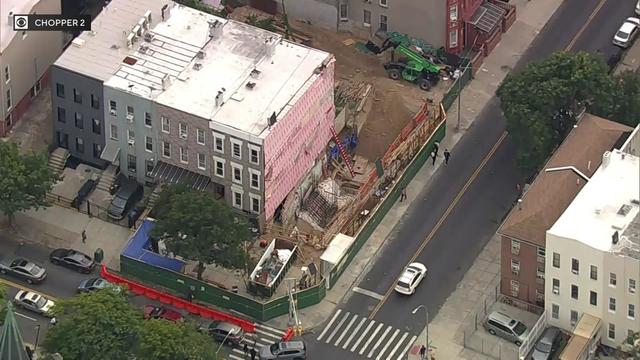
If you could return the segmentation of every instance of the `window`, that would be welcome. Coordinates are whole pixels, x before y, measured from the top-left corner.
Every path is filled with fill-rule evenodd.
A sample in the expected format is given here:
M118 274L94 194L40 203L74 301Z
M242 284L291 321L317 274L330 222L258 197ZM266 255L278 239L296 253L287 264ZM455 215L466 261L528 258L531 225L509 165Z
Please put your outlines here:
M197 143L201 145L205 145L205 131L201 129L197 129Z
M457 21L458 17L458 8L457 4L454 4L450 6L449 13L450 21Z
M371 25L371 12L368 10L364 10L363 15L363 26L368 27L372 26Z
M169 118L162 116L161 117L161 128L162 132L166 133L170 133L170 122Z
M511 240L511 253L514 255L519 255L520 251L520 242L516 240Z
M233 197L233 206L237 208L242 209L242 201L243 193L238 190L236 190L232 189Z
M144 112L144 123L146 127L152 127L152 120L151 113L148 112Z
M146 136L145 139L145 150L149 152L152 152L153 150L153 138L149 136Z
M200 153L198 153L197 156L197 165L199 169L204 170L206 169L206 158L204 154Z
M578 320L578 312L574 310L571 310L570 313L570 324L573 328L575 326Z
M552 304L552 318L555 319L559 319L559 305L555 304Z
M388 7L388 5L387 0L379 0L379 2L380 6L387 7Z
M590 291L590 304L594 306L597 306L597 293L593 291Z
M387 27L388 21L388 19L386 15L380 15L380 23L379 27L381 31L385 31L385 33L388 29L388 25Z
M449 47L453 48L458 46L458 30L456 29L452 30L451 30L449 34Z
M232 157L237 158L235 159L240 159L242 158L241 147L242 142L234 139L231 139L232 147Z
M99 144L95 144L94 142L93 147L93 154L94 158L100 158L102 151L102 146Z
M118 140L118 131L117 126L112 124L111 126L110 124L110 138L113 140Z
M180 147L180 161L184 163L188 163L188 151L186 148L182 147Z
M608 338L612 340L615 340L615 324L611 323L609 323L608 326Z
M557 295L560 293L560 283L559 279L555 279L555 277L552 281L552 292Z
M628 304L628 311L627 316L631 319L635 319L635 305L633 304Z
M10 67L7 63L4 68L4 75L5 83L7 83L11 80L10 75Z
M518 297L519 293L519 282L515 280L511 280L510 283L510 290L511 296L516 297Z
M99 103L100 105L99 98L93 94L91 94L91 107L95 109L99 109Z
M135 134L134 130L128 130L127 132L128 136L128 140L131 141L135 141Z
M225 160L220 158L214 157L215 171L215 175L223 178L225 177L225 173L224 168L225 164Z
M610 273L609 281L609 285L613 287L615 287L617 283L617 278L615 273Z
M261 209L260 208L260 199L259 197L252 194L250 194L251 202L251 211L254 213L259 214Z
M56 83L56 95L61 98L64 98L65 96L64 85L59 83Z
M218 134L214 132L213 134L215 141L214 139L215 144L214 145L214 149L215 151L220 153L224 153L224 135Z
M84 141L82 138L78 137L76 139L76 151L79 153L83 154L84 152Z
M538 247L537 250L537 255L544 258L546 256L546 252L545 248L541 247Z
M609 299L609 303L608 308L610 312L615 312L616 310L616 299L611 297Z
M553 267L558 268L560 268L560 254L554 252L553 254L553 258L552 263Z
M573 285L572 283L571 288L571 298L576 299L577 301L579 293L579 289L577 285Z
M341 3L340 6L340 20L343 21L348 21L348 4L346 3Z
M572 257L571 264L571 272L574 274L579 274L579 262L577 259L573 258Z
M628 289L629 293L634 294L635 294L636 290L636 280L634 279L629 279L628 282Z
M133 116L134 114L134 110L133 106L128 105L127 108L127 115L129 116Z
M73 90L73 96L74 102L81 104L82 102L82 95L80 91L75 88Z
M237 183L242 184L242 166L239 165L234 163L231 163L232 171L232 180Z
M117 105L116 101L112 100L110 100L109 105L110 114L112 115L116 115L117 113Z
M591 265L590 268L590 278L593 280L597 280L598 276L598 271L597 266L593 265Z
M135 155L129 154L128 153L127 160L127 167L129 171L135 173L136 171L136 164L137 160Z
M180 138L185 139L187 139L187 125L184 123L180 122L179 125L179 134Z
M537 272L536 277L539 279L544 279L545 277L545 269L543 265L538 265L537 268Z
M260 188L260 173L255 171L251 171L250 169L251 176L250 187L254 189L259 190Z
M66 123L66 111L64 108L58 107L57 109L57 113L58 121L62 123Z
M12 107L11 90L11 88L8 88L6 92L6 108L8 112Z
M147 175L151 175L151 173L153 172L155 165L154 167L154 162L151 160L145 160L145 167Z
M82 114L77 112L75 112L75 125L78 129L82 129L84 128Z
M544 292L542 290L538 289L536 289L536 301L540 303L543 303L544 301Z
M163 141L162 143L163 145L163 156L167 158L170 158L171 156L171 144Z
M92 118L92 132L95 134L101 134L101 123L99 119Z
M514 259L512 259L511 262L511 268L512 274L517 276L519 273L520 267L520 263L518 260Z
M260 151L259 147L256 147L252 145L249 145L250 151L250 163L257 165L258 165L260 161L259 157Z

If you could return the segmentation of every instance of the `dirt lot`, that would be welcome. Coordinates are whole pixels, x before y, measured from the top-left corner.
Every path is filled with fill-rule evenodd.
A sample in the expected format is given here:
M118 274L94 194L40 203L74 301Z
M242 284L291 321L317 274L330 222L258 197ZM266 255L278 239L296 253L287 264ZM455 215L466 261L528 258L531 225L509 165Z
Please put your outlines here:
M382 64L389 60L390 55L389 51L380 55L366 54L355 47L356 42L366 43L366 40L355 37L350 33L338 33L298 21L292 21L290 25L296 31L311 39L311 46L331 53L336 57L335 76L336 86L341 82L350 82L355 84L366 82L373 85L372 98L373 103L360 134L356 154L363 156L373 162L382 155L426 99L430 98L436 103L440 101L448 86L448 82L442 82L428 92L420 90L416 85L402 81L395 81L388 78ZM246 6L241 8L235 9L231 17L240 21L245 21L247 14L255 13L260 19L271 16Z

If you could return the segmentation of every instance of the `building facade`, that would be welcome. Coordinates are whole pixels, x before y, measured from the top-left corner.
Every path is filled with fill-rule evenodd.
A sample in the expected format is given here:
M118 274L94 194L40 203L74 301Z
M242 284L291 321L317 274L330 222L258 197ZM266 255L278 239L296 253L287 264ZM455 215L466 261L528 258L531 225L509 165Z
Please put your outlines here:
M546 233L546 267L545 306L549 324L572 332L582 314L588 314L603 321L600 335L602 344L616 348L632 333L640 331L638 282L640 277L640 219L639 158L618 150L604 153L602 164L554 225Z
M62 32L45 32L13 31L13 14L59 14L61 10L60 0L29 0L25 1L11 0L3 0L0 9L0 97L1 101L0 112L0 137L5 137L7 133L24 114L35 96L48 86L50 66L62 52L64 44L64 37Z

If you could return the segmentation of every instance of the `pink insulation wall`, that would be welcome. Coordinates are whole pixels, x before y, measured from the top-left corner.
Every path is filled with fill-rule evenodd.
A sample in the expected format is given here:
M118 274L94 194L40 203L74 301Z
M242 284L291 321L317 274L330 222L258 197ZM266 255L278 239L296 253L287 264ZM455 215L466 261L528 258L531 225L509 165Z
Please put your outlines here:
M264 177L265 189L265 220L270 220L274 214L275 210L288 194L305 175L313 165L315 160L324 150L331 137L330 127L334 124L335 113L333 92L334 88L334 67L335 59L332 59L323 71L283 118L278 120L276 124L272 127L264 142L265 173Z

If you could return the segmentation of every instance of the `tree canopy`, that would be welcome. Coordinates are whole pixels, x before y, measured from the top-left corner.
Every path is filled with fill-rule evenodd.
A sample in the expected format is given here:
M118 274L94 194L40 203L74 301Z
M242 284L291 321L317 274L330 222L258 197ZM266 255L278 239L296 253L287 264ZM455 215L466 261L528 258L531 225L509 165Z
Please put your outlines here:
M6 311L6 299L5 301L6 295L6 288L4 284L0 284L0 324L3 323Z
M0 142L0 187L0 210L8 217L10 222L12 222L16 213L26 210L33 209L37 209L48 206L46 199L46 194L51 190L58 177L48 168L47 155L31 153L32 154L20 155L17 144L10 142Z
M157 206L161 208L156 215L157 223L153 231L153 235L164 239L168 251L181 256L198 262L197 276L201 280L205 264L214 263L229 268L243 268L246 261L246 255L242 243L250 238L249 226L242 216L234 213L226 204L214 199L210 193L188 190L182 187L167 187L161 195Z
M136 349L136 359L141 360L204 360L213 359L215 355L213 344L208 335L198 332L192 323L174 323L160 319L155 320L147 320L141 330L138 339L138 345Z
M507 129L518 145L517 163L523 168L534 170L540 167L571 130L577 119L577 115L583 110L605 118L632 126L637 125L640 106L640 76L631 72L627 72L614 76L609 75L609 69L599 56L587 54L583 52L577 53L558 52L541 61L527 65L522 71L508 75L498 89L497 94L501 101L502 109L507 121Z

